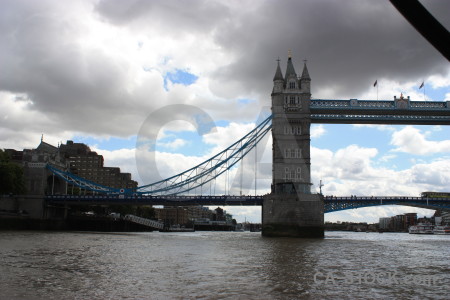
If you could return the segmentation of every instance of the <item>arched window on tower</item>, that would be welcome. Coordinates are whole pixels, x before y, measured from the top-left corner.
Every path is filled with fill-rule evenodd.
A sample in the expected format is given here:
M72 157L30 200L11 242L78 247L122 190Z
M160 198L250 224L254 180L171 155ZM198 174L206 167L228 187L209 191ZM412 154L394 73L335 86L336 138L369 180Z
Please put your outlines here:
M290 81L289 84L289 89L295 89L296 88L296 84L295 81Z

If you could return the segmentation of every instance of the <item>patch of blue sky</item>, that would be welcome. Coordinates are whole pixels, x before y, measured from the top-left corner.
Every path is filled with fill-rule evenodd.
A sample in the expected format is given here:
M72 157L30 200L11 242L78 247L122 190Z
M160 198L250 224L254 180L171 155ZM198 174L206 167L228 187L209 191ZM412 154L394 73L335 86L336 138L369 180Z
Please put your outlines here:
M123 149L135 149L136 145L137 136L133 135L133 136L126 138L111 137L107 138L98 138L87 136L74 136L72 140L77 143L83 143L87 145L92 148L95 147L99 149L111 151Z
M220 121L215 121L216 128L217 127L225 127L229 126L230 122L231 121L225 120L218 120Z
M423 87L419 89L420 84L417 88L417 92L420 93L420 97L416 99L412 99L410 100L417 101L424 101L424 99L431 99L431 101L446 101L445 95L449 93L449 89L448 86L436 88L433 88L425 82Z
M206 154L211 150L213 146L204 143L201 136L197 132L189 131L165 131L166 136L162 139L158 139L156 146L156 150L161 152L172 153L180 153L187 156L202 156ZM177 139L183 141L182 143L176 143Z
M383 131L376 128L368 127L355 127L350 125L323 124L326 133L319 137L311 138L311 145L318 148L330 150L334 152L338 150L354 144L366 148L376 148L386 152L392 147L389 145L391 134L389 131Z
M169 81L176 84L189 85L195 83L198 78L199 77L195 75L184 70L178 69L174 70L176 71L166 73L164 77L164 87L167 91L167 87L168 81Z
M237 99L237 101L239 104L246 105L256 102L256 100L254 99L249 99L243 98L241 99Z

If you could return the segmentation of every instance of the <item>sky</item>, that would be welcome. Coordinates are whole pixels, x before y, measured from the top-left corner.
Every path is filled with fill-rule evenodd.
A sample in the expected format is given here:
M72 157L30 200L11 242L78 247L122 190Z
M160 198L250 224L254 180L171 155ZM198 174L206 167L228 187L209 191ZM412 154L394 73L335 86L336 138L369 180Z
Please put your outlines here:
M391 100L402 93L418 101L450 101L450 64L400 14L388 1L352 0L253 1L107 0L56 1L0 0L0 148L37 148L43 133L45 142L57 145L68 140L85 143L104 157L106 166L119 166L123 172L129 172L141 185L179 173L209 158L243 136L255 126L270 106L270 95L278 57L283 71L286 67L287 55L291 49L295 70L300 74L306 59L311 79L312 97L318 99L342 99ZM317 191L321 179L324 195L385 195L418 196L423 191L450 191L450 129L445 126L336 125L314 124L312 128L311 149L313 190ZM241 187L237 167L200 192L205 193L264 194L270 191L270 172L271 144L269 136L258 151L256 172L254 156L244 161L244 180ZM377 222L378 218L410 212L430 216L434 211L400 206L389 206L351 210L326 214L325 221ZM450 29L450 2L443 0L421 0L423 4L445 28ZM259 207L225 207L239 221L259 222L262 214ZM139 144L154 139L152 153L139 153ZM207 118L198 120L199 114Z

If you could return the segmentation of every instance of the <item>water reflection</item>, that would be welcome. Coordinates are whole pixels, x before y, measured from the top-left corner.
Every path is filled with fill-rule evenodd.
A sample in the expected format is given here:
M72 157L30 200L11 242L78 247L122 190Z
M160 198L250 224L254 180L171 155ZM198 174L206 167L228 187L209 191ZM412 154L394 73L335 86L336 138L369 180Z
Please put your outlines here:
M448 285L450 281L449 246L450 236L417 237L406 234L331 233L323 240L304 240L285 238L263 238L259 233L209 232L179 233L148 233L112 234L32 232L0 232L0 278L1 298L10 299L30 298L35 299L61 298L76 299L97 298L188 299L300 299L325 298L329 299L427 297L446 299L449 292ZM437 286L429 286L406 283L390 285L376 282L354 282L350 284L343 281L325 282L325 275L331 273L341 276L347 272L391 272L395 270L400 276L425 274L442 276L442 282ZM319 272L324 275L315 281L313 276Z

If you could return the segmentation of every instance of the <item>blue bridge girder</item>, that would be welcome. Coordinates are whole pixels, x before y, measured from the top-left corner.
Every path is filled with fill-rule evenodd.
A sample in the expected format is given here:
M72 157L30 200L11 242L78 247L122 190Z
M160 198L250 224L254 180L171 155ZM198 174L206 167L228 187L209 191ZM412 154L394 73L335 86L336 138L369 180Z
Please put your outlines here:
M143 195L47 195L46 200L48 203L74 205L150 205L183 206L197 205L212 206L259 206L263 205L264 195L254 196L234 196L230 195L214 196L210 195L184 196L165 196ZM437 209L450 211L450 198L435 197L437 198L413 197L385 196L357 196L346 197L324 196L324 213L367 207L385 205L401 205L432 209Z
M61 203L73 205L154 205L177 206L184 206L199 205L210 206L214 205L223 206L240 206L244 205L248 206L253 205L262 205L264 196L238 196L226 195L218 196L196 195L188 196L146 195L133 195L115 194L113 195L47 195L46 198L47 202L54 203Z
M346 197L324 196L324 212L326 213L351 209L366 207L386 205L400 205L431 209L436 209L450 211L450 198L438 197L434 198L420 197L412 197L404 196L406 197L390 196L356 196Z
M345 124L379 124L440 125L450 125L450 101L409 101L409 99L383 100L356 100L358 99L342 100L315 99L310 101L311 123L318 123Z

